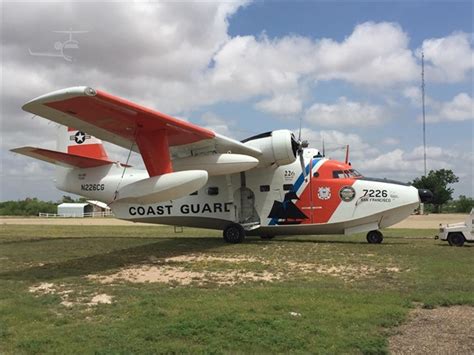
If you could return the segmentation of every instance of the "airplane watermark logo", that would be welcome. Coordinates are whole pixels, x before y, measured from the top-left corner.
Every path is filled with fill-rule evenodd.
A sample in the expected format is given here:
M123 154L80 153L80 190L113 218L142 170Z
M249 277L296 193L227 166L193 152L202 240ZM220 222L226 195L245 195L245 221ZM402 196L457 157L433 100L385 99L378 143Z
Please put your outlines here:
M29 54L33 56L54 57L64 58L63 59L69 62L73 62L73 55L68 54L69 50L79 49L79 42L73 38L73 34L78 34L87 33L90 31L75 30L69 29L71 30L57 31L51 31L54 33L68 34L69 35L68 39L63 42L58 41L54 43L54 48L56 52L35 52L28 48Z

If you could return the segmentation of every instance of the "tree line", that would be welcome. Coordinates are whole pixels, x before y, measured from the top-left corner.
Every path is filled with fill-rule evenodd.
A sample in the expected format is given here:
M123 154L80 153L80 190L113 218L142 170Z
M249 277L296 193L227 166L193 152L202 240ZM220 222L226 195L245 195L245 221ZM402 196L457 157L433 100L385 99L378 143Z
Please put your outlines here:
M11 201L0 202L0 216L38 216L40 212L43 213L50 213L52 214L57 213L57 208L58 204L66 202L84 202L87 200L85 198L73 199L72 197L65 195L62 199L56 202L50 201L43 201L36 198L27 198L23 200Z

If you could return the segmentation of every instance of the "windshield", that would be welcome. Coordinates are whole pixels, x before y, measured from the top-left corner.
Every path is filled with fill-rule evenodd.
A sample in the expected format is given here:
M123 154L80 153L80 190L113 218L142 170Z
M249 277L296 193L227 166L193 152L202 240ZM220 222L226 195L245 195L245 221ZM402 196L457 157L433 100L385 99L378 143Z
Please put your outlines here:
M333 178L359 178L363 176L356 170L354 169L348 169L350 170L337 170L333 171Z

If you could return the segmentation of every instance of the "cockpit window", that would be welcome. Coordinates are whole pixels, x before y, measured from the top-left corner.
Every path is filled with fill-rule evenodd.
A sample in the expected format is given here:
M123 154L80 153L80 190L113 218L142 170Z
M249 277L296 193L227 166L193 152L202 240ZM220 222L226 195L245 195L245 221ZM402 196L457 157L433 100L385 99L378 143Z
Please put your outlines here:
M350 169L349 172L349 176L353 178L362 177L362 173L361 175L357 170L353 169Z
M356 170L354 169L348 169L350 170L337 170L333 171L333 178L358 178L363 176Z

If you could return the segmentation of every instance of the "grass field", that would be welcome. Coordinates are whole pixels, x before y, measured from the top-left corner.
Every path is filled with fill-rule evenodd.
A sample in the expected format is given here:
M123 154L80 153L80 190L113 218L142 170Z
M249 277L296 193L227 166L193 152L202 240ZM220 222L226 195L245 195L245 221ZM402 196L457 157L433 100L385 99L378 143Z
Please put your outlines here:
M433 240L434 230L386 230L383 245L368 245L363 235L348 237L339 236L293 237L265 241L250 239L239 245L224 245L219 232L190 229L176 235L171 227L151 226L65 226L3 225L0 230L0 353L76 353L241 352L387 353L388 338L416 304L429 308L457 304L474 305L474 247L452 248L445 243ZM94 299L103 297L112 303L94 303Z

